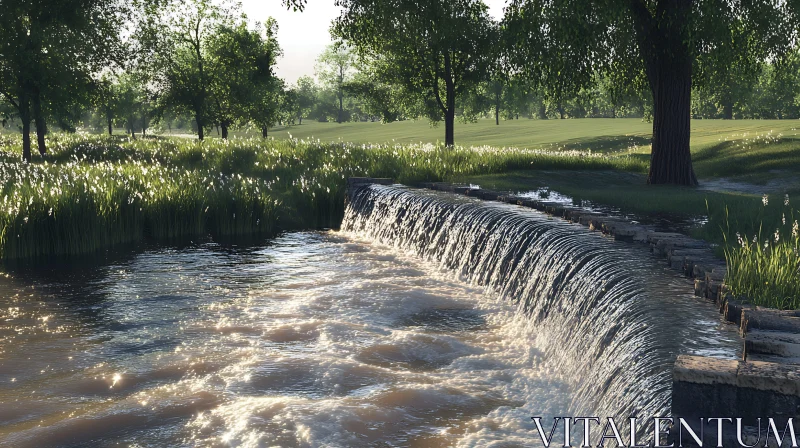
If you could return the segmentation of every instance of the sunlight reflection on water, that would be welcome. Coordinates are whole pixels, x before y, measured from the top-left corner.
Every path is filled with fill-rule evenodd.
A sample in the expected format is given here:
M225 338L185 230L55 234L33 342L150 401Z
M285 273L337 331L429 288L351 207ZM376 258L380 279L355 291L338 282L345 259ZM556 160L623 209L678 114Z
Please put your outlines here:
M148 446L400 446L487 446L494 440L524 446L532 445L530 415L554 416L565 412L571 386L543 358L536 346L536 328L509 303L409 255L352 236L330 233L290 233L261 248L230 249L211 244L180 250L170 249L149 251L106 266L42 274L37 277L10 280L0 285L0 404L0 445L18 447L129 445ZM714 324L710 336L719 337Z

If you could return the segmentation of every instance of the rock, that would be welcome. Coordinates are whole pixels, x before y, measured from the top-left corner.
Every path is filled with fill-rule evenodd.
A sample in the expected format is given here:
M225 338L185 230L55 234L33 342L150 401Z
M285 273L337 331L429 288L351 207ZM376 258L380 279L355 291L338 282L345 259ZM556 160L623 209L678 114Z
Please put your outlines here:
M752 307L748 305L743 304L733 299L730 299L726 301L723 315L726 321L731 322L737 324L741 324L742 318L742 314L743 310L752 309Z

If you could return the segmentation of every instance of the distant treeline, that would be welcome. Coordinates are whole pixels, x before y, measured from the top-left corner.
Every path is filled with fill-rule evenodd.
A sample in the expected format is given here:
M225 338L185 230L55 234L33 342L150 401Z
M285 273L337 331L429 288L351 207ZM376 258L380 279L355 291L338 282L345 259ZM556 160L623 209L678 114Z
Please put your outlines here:
M228 121L227 127L259 131L266 135L268 127L302 124L304 120L324 122L380 121L387 122L427 117L424 103L412 101L399 89L379 81L375 75L347 49L331 46L318 59L316 76L303 76L289 87L280 79L272 77L256 102L266 118L259 121L244 113ZM616 90L613 83L598 77L590 88L582 88L574 97L557 102L521 77L515 77L504 83L486 81L463 93L456 114L464 122L488 118L498 121L517 119L618 118L639 118L650 120L652 116L652 100L649 90L630 88L623 92ZM59 116L56 125L63 130L72 131L79 127L99 133L122 129L132 135L150 132L199 133L196 118L189 112L167 100L163 93L149 89L138 73L118 72L114 77L106 76L95 87L93 101L79 102ZM692 90L692 117L698 119L800 119L800 57L795 55L778 64L765 63L760 66L753 82L733 79L729 86L707 83ZM13 130L21 125L10 104L0 101L0 117L4 128ZM220 114L218 119L211 115L203 127L219 135L224 116ZM271 35L268 41L276 53L280 51ZM240 103L242 112L248 109Z
M570 2L509 1L500 20L492 18L482 0L433 1L422 4L413 1L341 0L342 15L332 22L331 32L335 42L319 56L314 76L304 76L291 86L275 75L275 67L282 51L277 42L278 24L272 17L257 23L242 13L240 4L227 0L8 0L0 12L0 118L3 126L23 132L23 158L31 161L31 136L35 131L39 153L45 155L48 126L71 132L81 128L110 133L123 127L130 136L156 131L195 132L200 140L211 130L226 139L230 129L251 130L266 138L271 127L312 121L392 121L423 118L445 123L445 144L454 144L454 121L491 120L639 117L667 117L654 131L654 150L664 145L666 162L671 151L681 154L681 177L667 182L694 183L690 167L688 118L800 118L800 65L794 30L800 19L795 3L777 4L761 0L743 9L728 5L724 19L670 3L671 20L656 14L648 2L636 2L622 13L617 7L589 2L576 10ZM304 0L283 0L283 6L304 9ZM701 3L713 9L720 5Z

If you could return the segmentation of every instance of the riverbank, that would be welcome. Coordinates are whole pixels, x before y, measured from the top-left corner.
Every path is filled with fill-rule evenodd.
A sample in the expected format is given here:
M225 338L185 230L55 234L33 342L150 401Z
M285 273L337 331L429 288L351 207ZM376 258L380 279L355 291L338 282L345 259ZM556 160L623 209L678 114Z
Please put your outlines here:
M283 230L337 227L343 216L345 178L353 176L391 176L407 183L444 179L457 175L477 175L533 167L552 169L604 169L639 170L642 166L630 158L583 153L489 148L446 148L429 145L378 145L326 144L310 141L237 140L197 142L184 139L135 139L55 134L49 141L50 153L28 165L20 161L20 138L4 137L0 142L0 255L7 260L90 253L105 248L148 238L168 240L210 234L219 239L257 235L268 236Z
M265 238L286 230L338 227L343 215L345 179L353 176L390 177L409 185L440 181L461 181L501 190L568 196L571 202L612 208L649 217L682 220L687 234L707 240L737 273L731 286L761 304L782 308L797 308L800 291L795 268L798 264L794 206L785 200L800 193L795 174L800 171L797 139L789 122L780 122L787 129L753 135L749 132L774 122L737 123L736 133L720 124L715 144L711 126L701 133L694 151L701 189L644 185L647 162L641 145L624 150L590 151L575 148L612 146L616 129L594 129L578 131L576 138L537 149L498 148L489 146L445 148L433 145L326 143L315 140L211 139L202 143L183 138L152 137L145 139L54 134L48 139L51 153L27 165L19 161L19 137L0 136L0 253L6 261L93 253L109 247L146 240L167 241L211 235L216 239ZM563 123L552 122L556 135ZM766 243L767 250L755 250Z

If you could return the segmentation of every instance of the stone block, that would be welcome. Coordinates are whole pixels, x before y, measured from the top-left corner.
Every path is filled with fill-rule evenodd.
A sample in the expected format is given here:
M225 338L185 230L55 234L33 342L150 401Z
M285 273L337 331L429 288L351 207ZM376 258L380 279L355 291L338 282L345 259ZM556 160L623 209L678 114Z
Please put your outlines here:
M795 333L800 333L800 317L795 317L790 314L780 312L776 310L772 311L764 309L755 309L751 308L746 310L740 322L740 334L745 335L750 329L755 329L777 331Z
M736 381L739 361L733 360L726 360L697 356L681 355L676 360L673 371L673 391L672 400L673 414L686 418L701 417L720 415L732 415L736 408Z
M765 362L751 361L740 363L738 371L736 385L740 388L745 388L791 396L800 397L800 377L796 376L797 371L797 367L783 364ZM789 375L793 372L795 375Z
M773 355L786 358L796 358L800 357L800 334L794 333L771 331L766 331L754 329L746 333L745 342L745 350L747 355L754 354L762 354Z

